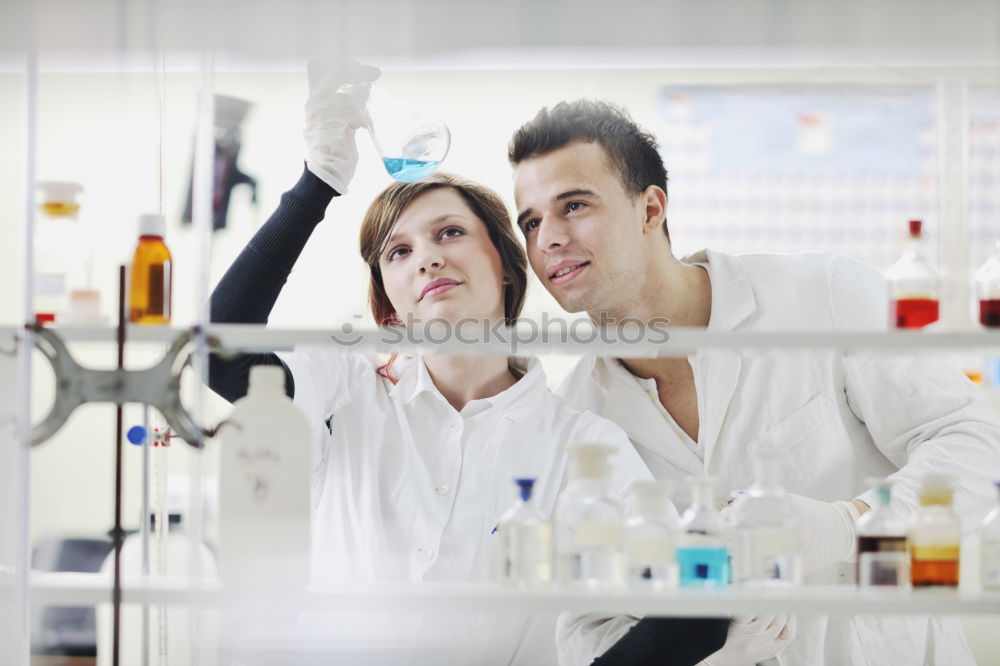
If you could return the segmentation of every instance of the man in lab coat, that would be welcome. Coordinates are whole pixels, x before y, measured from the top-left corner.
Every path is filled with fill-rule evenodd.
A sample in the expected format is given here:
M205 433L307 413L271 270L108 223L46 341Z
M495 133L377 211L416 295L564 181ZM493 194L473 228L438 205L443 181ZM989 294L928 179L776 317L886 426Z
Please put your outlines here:
M679 508L686 504L687 475L717 475L723 494L752 483L747 445L759 436L784 448L781 479L799 513L803 529L805 579L811 583L852 583L855 554L854 520L873 503L863 480L870 476L892 476L894 508L905 516L914 510L920 477L927 471L948 471L955 476L955 508L966 531L973 530L993 502L991 483L1000 477L1000 422L982 392L950 365L925 357L838 353L826 350L749 356L733 351L705 350L687 358L626 359L584 358L560 389L574 406L593 410L621 424L655 476L671 480ZM678 260L672 254L666 222L666 174L653 137L639 128L621 110L601 102L579 101L544 109L513 136L508 154L514 169L518 220L533 271L566 311L585 311L598 323L634 321L706 328L710 331L876 331L888 325L887 295L881 275L857 261L824 253L737 256L706 250ZM777 658L784 664L974 664L956 619L868 617L799 617L797 636ZM594 631L600 649L618 636ZM771 654L746 653L745 662L762 661Z

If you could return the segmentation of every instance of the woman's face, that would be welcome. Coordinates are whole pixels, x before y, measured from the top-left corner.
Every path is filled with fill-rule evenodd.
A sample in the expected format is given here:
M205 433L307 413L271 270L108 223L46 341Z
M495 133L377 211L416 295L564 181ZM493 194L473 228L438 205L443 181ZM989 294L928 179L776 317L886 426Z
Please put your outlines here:
M426 323L435 318L441 318L454 323L463 318L502 320L504 316L504 275L500 255L490 239L485 224L471 210L460 195L453 188L445 187L428 191L410 203L397 220L379 257L379 264L386 293L399 318L404 324L414 320Z

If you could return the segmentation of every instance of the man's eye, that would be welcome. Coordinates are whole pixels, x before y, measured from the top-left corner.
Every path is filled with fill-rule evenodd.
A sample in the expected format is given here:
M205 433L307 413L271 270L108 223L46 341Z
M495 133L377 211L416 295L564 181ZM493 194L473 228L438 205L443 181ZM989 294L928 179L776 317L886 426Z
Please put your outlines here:
M567 212L574 212L581 209L587 205L584 202L574 201L567 204Z
M528 232L532 231L538 227L541 221L537 219L530 219L524 223L523 227L524 233L528 233Z

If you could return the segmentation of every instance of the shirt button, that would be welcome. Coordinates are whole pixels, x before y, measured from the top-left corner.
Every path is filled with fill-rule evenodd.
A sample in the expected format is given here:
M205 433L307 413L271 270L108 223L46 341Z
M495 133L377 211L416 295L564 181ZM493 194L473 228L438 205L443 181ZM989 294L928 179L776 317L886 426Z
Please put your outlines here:
M450 486L447 484L442 484L435 487L435 493L441 496L447 495L450 491Z
M450 426L453 431L457 431L460 429L459 425L455 424L453 424Z
M417 547L418 552L424 560L429 561L433 558L434 552L432 548Z

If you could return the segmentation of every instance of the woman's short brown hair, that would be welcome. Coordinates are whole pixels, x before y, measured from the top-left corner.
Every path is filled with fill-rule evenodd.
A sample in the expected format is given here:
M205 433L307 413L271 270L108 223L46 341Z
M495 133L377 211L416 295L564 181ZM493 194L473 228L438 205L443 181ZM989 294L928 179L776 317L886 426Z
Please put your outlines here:
M414 183L394 183L380 193L366 211L360 230L360 252L371 273L369 300L371 310L377 325L386 326L396 322L396 313L385 291L379 263L379 259L394 225L407 206L420 196L432 190L450 188L459 194L474 214L484 223L491 241L500 256L503 272L509 281L504 287L504 318L506 324L513 324L523 308L527 282L527 261L525 253L516 237L508 210L500 196L490 188L451 174L439 172Z

